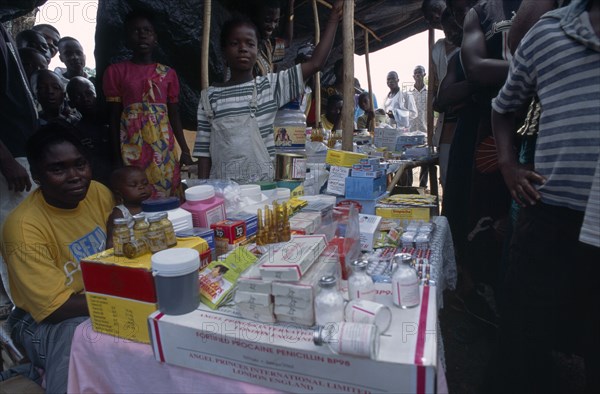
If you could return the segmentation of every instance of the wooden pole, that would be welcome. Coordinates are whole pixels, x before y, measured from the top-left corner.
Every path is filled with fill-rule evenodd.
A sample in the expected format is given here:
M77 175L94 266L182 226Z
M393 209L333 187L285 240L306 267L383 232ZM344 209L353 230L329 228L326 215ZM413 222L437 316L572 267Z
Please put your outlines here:
M374 111L374 105L372 83L370 70L369 49L369 40L370 36L369 31L365 29L365 39L364 37L365 45L365 58L367 75L368 87L368 91L370 95L370 111ZM374 132L375 124L375 117L368 123L368 129L370 132Z
M204 3L203 26L202 46L201 51L201 89L206 89L209 85L209 54L210 38L211 24L212 0L205 0Z
M344 1L343 12L343 66L344 72L343 81L344 79L343 94L344 98L342 116L342 149L346 151L353 151L354 111L355 106L354 99L354 68L353 64L354 48L354 1Z
M320 84L321 73L317 72L314 76L314 91L315 119L315 128L319 125L321 114L321 82ZM318 11L317 0L312 0L312 4L314 21L315 29L314 27L315 43L314 41L315 46L319 43L320 39L320 27L319 16Z

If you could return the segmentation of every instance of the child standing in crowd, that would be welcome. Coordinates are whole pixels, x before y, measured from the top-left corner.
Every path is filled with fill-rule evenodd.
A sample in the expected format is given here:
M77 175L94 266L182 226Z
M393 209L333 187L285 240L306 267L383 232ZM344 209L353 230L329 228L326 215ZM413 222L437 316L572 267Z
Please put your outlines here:
M157 37L151 15L139 12L132 12L126 17L125 24L128 46L134 52L131 60L111 65L105 72L103 86L111 117L110 127L116 157L120 157L124 165L133 165L144 169L153 189L152 196L166 196L180 195L180 167L174 150L176 138L181 148L181 162L188 165L193 163L190 153L185 141L178 108L179 82L174 70L153 60L153 51L157 44Z
M96 100L96 91L94 86L90 80L80 76L76 76L71 79L67 86L67 90L69 105L81 114L81 120L75 124L75 128L78 132L78 136L84 146L89 150L93 179L108 186L113 159L111 154L109 125L104 121L99 113Z
M69 107L66 101L66 86L60 76L52 71L43 69L35 72L31 78L31 88L41 108L38 121L40 126L48 124L51 120L62 119L70 123L75 123L80 119L81 115L76 111Z
M61 76L68 81L72 78L78 76L89 78L89 76L84 69L86 64L86 57L83 51L83 48L78 40L72 37L62 37L58 43L59 58L65 65L67 69L58 69L54 71L61 74Z
M61 37L59 32L54 26L47 24L39 24L32 27L32 30L41 33L44 37L46 41L49 48L51 59L58 53L58 43Z
M127 166L115 170L111 175L110 183L113 193L118 204L114 208L108 219L107 226L107 249L112 247L113 220L117 218L124 218L128 220L130 229L133 225L133 216L142 212L142 202L150 197L152 191L144 170L138 167L132 166Z
M222 29L221 38L222 51L231 70L231 77L227 82L210 87L202 91L198 114L198 134L194 151L195 155L200 157L200 178L208 178L229 179L244 183L273 179L272 157L275 152L273 129L273 123L278 108L302 94L304 81L322 68L329 54L341 15L343 4L342 0L337 0L335 4L321 40L315 49L311 59L292 68L277 73L254 78L253 71L257 58L259 36L256 26L249 20L240 18L227 21Z
M286 28L285 37L273 37L273 34L280 24L281 14L281 0L267 0L261 2L261 6L257 8L258 14L253 19L259 30L259 43L257 61L255 67L255 76L263 76L276 70L274 63L282 60L286 50L293 38L293 22L294 0L289 0L288 8L289 12L289 19L283 24Z
M31 78L31 77L35 71L46 69L48 68L48 63L46 59L41 52L33 48L25 47L27 48L21 48L18 50L22 65L26 75L28 82Z

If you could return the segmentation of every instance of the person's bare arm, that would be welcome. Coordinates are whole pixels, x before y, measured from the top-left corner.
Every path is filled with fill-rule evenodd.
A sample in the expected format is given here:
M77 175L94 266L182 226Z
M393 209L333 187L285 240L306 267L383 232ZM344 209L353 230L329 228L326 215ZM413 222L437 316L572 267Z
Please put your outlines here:
M479 86L486 87L497 87L502 86L508 74L509 64L507 60L493 59L488 57L484 32L482 31L478 16L475 10L471 9L465 18L463 29L463 39L461 49L461 57L467 78L471 82Z
M122 166L123 164L121 153L120 140L120 124L121 116L123 109L122 103L118 102L108 102L109 119L110 133L110 138L113 154L114 163L117 168Z
M508 42L511 53L514 53L520 41L529 30L539 19L543 14L555 8L556 4L556 0L523 0L514 18L508 34Z
M18 163L5 145L0 140L0 171L7 181L8 189L18 192L29 191L32 185L28 172L22 165Z
M543 184L546 179L539 174L518 163L515 145L516 115L513 111L502 114L492 110L492 126L493 132L496 142L496 148L498 155L499 166L505 182L510 192L513 199L521 206L533 205L542 198L533 184Z
M305 81L317 72L320 71L326 62L332 47L335 37L338 25L342 15L343 9L343 0L336 0L330 15L327 25L319 43L315 48L312 57L307 61L301 64L301 68L304 81Z
M467 80L457 81L456 75L457 73L457 69L460 65L459 54L454 54L449 61L446 75L442 81L436 97L434 98L433 109L439 112L445 112L452 107L460 106L461 105L468 100L472 93L472 85Z
M74 294L62 305L47 317L43 320L46 322L53 323L58 323L71 318L83 316L89 316L89 312L85 295L82 293L80 294Z
M190 150L185 139L179 111L179 107L177 103L168 103L167 107L169 119L175 137L180 147L181 151L180 164L190 165L195 163L191 155Z
M211 158L209 157L198 157L199 172L198 177L200 179L208 179L210 175L211 165L212 165Z

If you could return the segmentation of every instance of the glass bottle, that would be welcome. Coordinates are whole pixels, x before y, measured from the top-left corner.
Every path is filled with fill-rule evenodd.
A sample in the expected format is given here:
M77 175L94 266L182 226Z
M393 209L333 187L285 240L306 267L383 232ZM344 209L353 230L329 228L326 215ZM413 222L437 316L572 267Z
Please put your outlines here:
M156 214L160 219L160 224L162 227L165 234L166 239L167 247L172 247L177 245L177 241L175 233L172 222L168 218L167 212L163 212Z
M113 221L114 225L112 238L113 242L114 256L123 256L123 245L130 241L131 236L130 231L128 225L128 220L124 218L115 218Z
M344 354L373 359L377 359L379 348L379 331L376 325L370 324L347 322L342 322L338 323L331 323L325 326L320 326L315 329L313 336L313 340L316 345L321 346L326 343L332 351L337 354ZM340 338L344 339L342 342Z
M148 245L144 239L135 239L135 238L128 242L123 245L123 252L126 257L130 259L133 259L149 252L150 251Z
M144 214L138 214L133 216L134 221L133 232L134 239L141 240L145 239L149 227L149 223L147 222Z
M323 326L328 323L343 322L344 320L344 299L341 293L337 288L337 279L333 276L324 276L319 281L320 290L314 301L315 314L316 324Z
M416 271L412 265L412 256L407 253L399 253L394 256L394 262L396 263L397 267L392 276L392 293L394 306L395 305L403 309L411 308L418 306L420 302L419 283Z
M146 236L149 248L152 253L167 249L167 244L166 237L165 233L161 224L160 225L161 218L155 215L148 218L149 226L148 231Z
M348 279L348 291L350 300L363 299L373 301L375 297L375 288L373 280L366 272L368 261L364 260L359 260L351 262L352 269L352 273Z

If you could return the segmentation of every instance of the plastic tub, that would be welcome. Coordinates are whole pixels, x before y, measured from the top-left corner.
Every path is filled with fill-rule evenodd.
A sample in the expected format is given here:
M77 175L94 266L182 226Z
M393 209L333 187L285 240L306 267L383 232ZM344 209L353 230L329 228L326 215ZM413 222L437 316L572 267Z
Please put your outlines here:
M154 279L158 302L159 310L164 313L171 315L179 315L188 313L194 311L200 303L199 282L198 275L199 277L200 258L199 254L196 250L189 248L174 248L161 251L152 255L151 260Z

